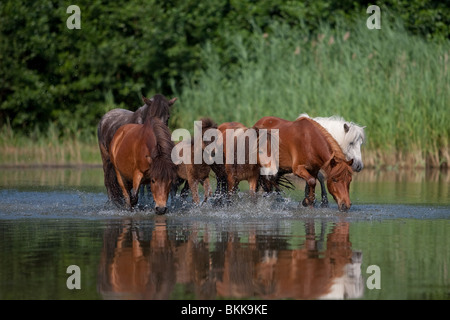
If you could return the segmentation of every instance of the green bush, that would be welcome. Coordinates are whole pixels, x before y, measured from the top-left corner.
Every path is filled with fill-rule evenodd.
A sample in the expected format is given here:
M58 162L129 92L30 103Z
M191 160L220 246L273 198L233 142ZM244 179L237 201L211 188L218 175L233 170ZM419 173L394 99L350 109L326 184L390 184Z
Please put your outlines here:
M186 84L183 79L198 77L210 62L200 53L207 43L211 43L212 54L217 55L233 70L237 68L238 57L230 53L228 34L235 34L245 47L255 32L268 32L275 22L285 24L308 37L317 33L323 22L333 30L340 23L346 25L355 17L366 18L367 2L325 0L304 2L287 0L263 1L212 0L208 1L180 0L169 1L139 0L107 2L99 0L80 0L75 3L81 8L81 30L69 30L66 26L66 21L70 15L65 11L72 1L43 1L5 0L0 3L0 125L4 125L9 118L12 129L28 134L38 126L43 133L51 122L65 132L77 135L80 130L93 134L99 118L108 110L114 107L135 109L142 104L141 95L150 95L159 92L169 96L176 92L181 92ZM379 1L382 12L389 11L399 12L410 32L438 41L449 41L449 7L437 1Z
M225 37L228 49L226 60L222 59L212 43L206 46L203 53L207 66L198 78L188 77L180 95L181 104L174 110L178 126L191 128L193 121L205 116L211 116L216 122L239 121L250 127L261 117L271 115L293 120L301 113L305 112L312 116L324 116L339 115L350 121L365 125L368 138L366 149L399 155L404 154L417 155L410 165L433 166L449 163L450 117L449 111L450 91L449 61L450 42L427 42L423 38L407 34L400 20L385 19L381 30L370 30L366 28L364 19L357 20L353 25L338 23L335 29L323 24L317 31L317 36L311 36L310 32L279 23L272 23L265 32L255 32L248 38L228 33ZM227 61L231 59L235 61L231 67Z

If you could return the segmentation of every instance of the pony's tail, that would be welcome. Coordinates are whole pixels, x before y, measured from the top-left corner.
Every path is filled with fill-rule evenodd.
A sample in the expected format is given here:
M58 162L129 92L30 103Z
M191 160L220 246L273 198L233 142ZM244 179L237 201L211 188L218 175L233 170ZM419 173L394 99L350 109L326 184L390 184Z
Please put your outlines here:
M284 175L280 174L276 174L272 179L266 176L262 175L261 174L258 180L258 188L260 187L266 192L280 192L284 190L285 189L291 189L291 190L295 189L295 187L293 183L287 178Z

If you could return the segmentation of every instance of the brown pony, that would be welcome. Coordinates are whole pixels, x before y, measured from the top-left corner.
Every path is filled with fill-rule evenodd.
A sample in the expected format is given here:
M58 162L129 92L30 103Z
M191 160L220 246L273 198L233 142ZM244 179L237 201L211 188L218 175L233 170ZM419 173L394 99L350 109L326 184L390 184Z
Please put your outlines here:
M169 129L159 118L149 116L143 124L128 124L119 128L111 141L109 155L115 170L118 182L121 188L127 206L130 210L138 202L138 191L141 184L146 184L150 183L150 188L156 204L156 214L164 214L167 210L166 205L172 182L175 182L176 176L176 167L171 158L171 152L174 146Z
M104 183L107 190L109 200L120 207L123 203L123 198L120 186L118 184L114 168L109 157L109 148L114 135L120 126L127 124L143 124L148 117L157 117L168 126L168 121L170 117L170 109L178 98L174 98L167 100L163 95L157 94L150 99L142 97L145 104L134 112L124 109L113 109L106 113L101 119L98 125L97 132L100 151L103 164L104 176Z
M230 194L236 191L240 181L248 180L250 193L253 195L257 190L260 173L260 167L256 158L251 161L250 157L252 154L256 155L256 147L257 131L248 131L248 128L241 123L237 122L227 122L218 126L218 130L222 133L223 140L224 166L228 192ZM227 136L226 132L228 129L233 130L234 149L230 149L232 148L230 141L227 141ZM244 152L244 159L238 160L239 152ZM244 150L238 150L238 147L244 147ZM243 144L242 139L245 139ZM254 133L253 137L250 135Z
M185 186L182 191L182 196L187 193L187 189L190 188L192 194L193 200L198 205L200 201L198 193L198 183L202 184L204 188L204 202L206 202L211 193L209 176L211 169L209 165L205 163L202 156L202 162L198 164L193 163L195 150L194 147L194 141L182 141L176 144L176 154L182 158L184 149L189 149L191 153L191 163L185 163L183 162L177 165L177 174L179 179L178 184L182 184L185 180ZM217 125L210 118L201 118L202 126L201 130L202 132L202 137L206 130L211 129L217 129ZM202 138L202 152L206 145Z
M309 187L309 193L302 202L304 206L313 206L315 199L314 189L319 170L323 170L326 176L328 189L337 203L340 211L346 211L350 208L351 204L349 196L349 188L352 178L353 171L351 167L353 160L347 161L342 151L337 143L329 133L321 126L316 122L311 119L303 117L293 121L289 121L275 117L262 117L253 127L263 129L271 129L275 128L279 129L279 170L283 173L291 172L305 180Z

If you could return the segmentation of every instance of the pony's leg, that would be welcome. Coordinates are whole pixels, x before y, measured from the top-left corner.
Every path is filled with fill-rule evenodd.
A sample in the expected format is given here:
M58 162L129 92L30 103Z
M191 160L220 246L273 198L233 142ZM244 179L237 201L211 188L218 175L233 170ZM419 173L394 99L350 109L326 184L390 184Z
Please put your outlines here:
M320 207L324 208L328 208L329 207L328 203L327 192L325 185L325 180L323 174L319 171L318 175L318 179L320 183L321 189L321 194L322 198L321 202Z
M171 202L173 205L176 197L176 195L179 185L183 182L179 182L181 181L180 178L177 178L171 185L170 193L169 194L171 201Z
M192 195L194 203L198 205L200 202L199 196L198 193L198 187L199 181L196 179L189 179L188 181Z
M143 173L137 170L134 172L133 179L133 188L131 192L131 196L130 203L132 207L136 205L138 201L138 198L139 188L141 184L141 181L143 177Z
M314 206L315 198L315 190L316 180L307 170L304 165L298 165L297 167L293 168L293 173L299 177L305 180L306 180L307 185L309 190L308 195L305 194L305 198L302 202L303 207L304 206Z
M211 190L209 178L208 176L207 178L205 178L203 182L204 194L204 202L205 204L209 196L211 196Z
M227 187L226 178L216 175L217 185L215 192L215 196L219 196L224 195L227 193Z
M227 177L227 193L230 195L236 191L236 186L235 188L236 183L234 178L233 178L232 174L229 174Z
M256 205L257 201L256 193L258 185L259 177L260 176L256 176L249 179L248 178L250 196L252 204Z
M188 196L188 192L190 188L188 181L186 180L182 189L180 193L180 195L182 198L186 198Z
M308 184L309 183L306 183L305 188L305 198L309 196L310 188Z
M116 173L117 180L122 190L123 195L125 199L125 202L129 210L131 207L130 196L129 196L127 188L125 186L124 182L120 173L117 169L115 169Z
M251 195L254 196L256 195L256 193L258 185L259 177L253 177L248 180L249 186L249 190Z
M226 198L228 203L231 203L231 196L236 192L238 184L238 180L237 182L236 179L233 178L232 174L229 174L227 177L227 198Z

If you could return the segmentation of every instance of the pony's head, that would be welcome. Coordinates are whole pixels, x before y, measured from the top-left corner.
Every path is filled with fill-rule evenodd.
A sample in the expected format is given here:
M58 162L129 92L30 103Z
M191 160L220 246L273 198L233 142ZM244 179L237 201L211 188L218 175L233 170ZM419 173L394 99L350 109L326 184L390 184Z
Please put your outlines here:
M150 182L150 187L155 203L155 210L156 214L161 215L167 213L167 201L171 190L172 184L176 182L175 178L169 179L162 178L161 176L152 176Z
M342 150L346 156L347 160L353 159L352 169L357 172L361 171L363 168L363 164L361 152L361 145L365 142L365 138L364 127L359 126L353 123L349 123L345 122L343 125L344 134L344 138L340 143Z
M157 118L152 118L151 122L156 140L156 146L152 151L150 157L148 160L150 164L149 172L150 180L150 187L155 203L156 203L155 208L157 214L164 214L167 210L167 206L166 206L172 184L177 181L177 169L171 158L171 153L174 146L169 129L164 125L162 121Z
M337 158L333 155L329 161L326 169L327 179L327 186L328 190L333 197L337 204L340 211L346 211L350 209L351 205L349 194L349 190L353 172L352 167L353 159L347 161L347 160Z
M150 99L143 97L142 98L144 102L148 107L148 111L147 117L154 117L159 118L162 122L168 126L168 122L170 118L170 112L171 106L175 103L177 99L176 97L168 100L161 94L157 94Z

